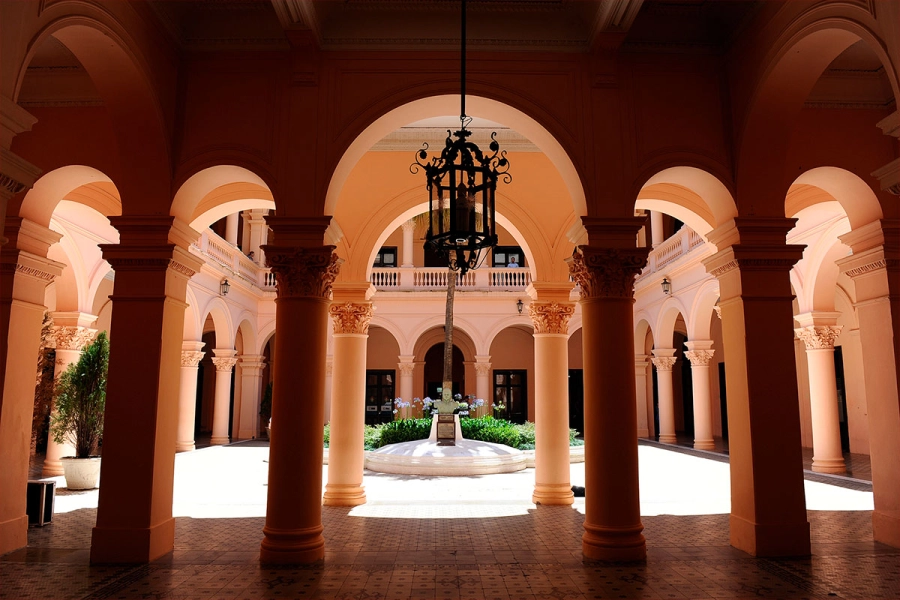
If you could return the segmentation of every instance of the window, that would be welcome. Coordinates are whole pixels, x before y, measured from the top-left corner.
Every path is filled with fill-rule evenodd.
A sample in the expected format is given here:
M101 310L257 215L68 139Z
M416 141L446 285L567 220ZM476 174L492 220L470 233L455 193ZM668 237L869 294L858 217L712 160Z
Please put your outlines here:
M375 267L397 267L397 246L384 246L380 250L376 255L373 265Z
M514 264L521 267L524 266L524 255L520 247L516 246L498 246L493 249L492 256L492 267L506 267Z
M494 370L494 404L505 407L496 411L500 416L515 423L523 423L527 420L528 414L527 385L527 370Z

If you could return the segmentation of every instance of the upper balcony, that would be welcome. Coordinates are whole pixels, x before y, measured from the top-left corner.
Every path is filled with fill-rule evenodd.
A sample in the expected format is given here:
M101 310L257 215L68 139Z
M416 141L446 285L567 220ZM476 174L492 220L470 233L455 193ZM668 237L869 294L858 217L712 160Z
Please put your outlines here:
M380 291L446 291L449 270L445 267L377 267L372 269L371 283ZM508 291L523 292L531 282L531 273L529 268L481 267L467 273L457 281L457 291Z
M201 233L200 239L191 245L191 250L205 260L207 264L222 272L224 276L242 280L266 292L275 292L275 277L269 268L262 267L242 253L240 249L227 242L211 230L207 229Z

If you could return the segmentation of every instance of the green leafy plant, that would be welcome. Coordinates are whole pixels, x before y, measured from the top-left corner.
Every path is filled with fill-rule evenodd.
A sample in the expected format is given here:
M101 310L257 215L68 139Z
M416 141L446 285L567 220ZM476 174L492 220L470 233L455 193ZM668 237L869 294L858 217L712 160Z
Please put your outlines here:
M324 432L323 436L324 440L324 447L328 449L330 442L330 424L326 424L325 426L324 424Z
M58 380L54 394L56 413L51 420L51 432L55 441L61 444L69 442L74 444L77 458L86 458L97 454L102 436L106 394L106 388L109 354L109 343L105 332L101 332L92 343L85 348L78 362L72 364Z
M383 445L381 442L381 430L384 425L364 425L364 449L368 451L375 450Z
M381 426L380 431L380 440L379 447L390 444L426 439L429 437L432 423L432 418L424 418L420 419L403 419L392 421Z

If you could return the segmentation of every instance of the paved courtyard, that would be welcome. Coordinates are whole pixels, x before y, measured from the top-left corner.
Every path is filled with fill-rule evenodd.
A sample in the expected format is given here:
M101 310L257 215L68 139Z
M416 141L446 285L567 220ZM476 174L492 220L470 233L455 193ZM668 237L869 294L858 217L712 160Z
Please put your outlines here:
M0 558L0 598L174 598L215 599L299 598L421 599L736 598L900 598L900 550L873 543L871 533L872 496L868 482L810 475L806 487L813 546L812 558L785 560L755 559L728 545L729 482L726 462L645 443L640 446L642 512L648 546L647 564L583 564L580 549L584 504L578 498L574 507L537 507L530 502L534 471L464 478L432 478L366 473L367 504L358 508L323 508L327 553L323 565L295 568L261 568L257 561L264 520L268 447L257 443L208 448L177 456L174 512L176 519L176 551L151 564L139 566L89 566L90 531L96 515L97 492L58 492L53 524L29 532L29 547ZM584 464L572 464L572 483L584 483Z

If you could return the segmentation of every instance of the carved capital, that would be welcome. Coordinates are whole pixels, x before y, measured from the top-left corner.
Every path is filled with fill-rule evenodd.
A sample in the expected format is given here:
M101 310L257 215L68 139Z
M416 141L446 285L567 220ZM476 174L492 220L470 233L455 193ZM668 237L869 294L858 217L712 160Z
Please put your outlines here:
M713 356L715 351L710 349L706 349L702 350L685 351L684 356L689 360L692 366L708 366L710 361Z
M415 363L411 362L402 362L398 364L398 369L400 372L401 376L413 376L415 368Z
M401 226L404 232L414 232L416 226L415 222L411 219L406 221L401 225Z
M649 249L645 248L622 249L612 248L594 248L590 246L580 246L569 262L570 273L575 281L581 288L582 299L595 298L612 298L633 299L634 281L646 262Z
M677 360L673 355L672 357L655 357L651 358L651 362L655 365L658 371L671 371L674 365Z
M722 319L721 308L721 307L717 305L713 307L713 309L718 319L720 320Z
M345 302L347 303L332 304L328 310L333 320L335 334L367 334L369 323L373 315L373 305L370 303L363 303Z
M477 376L485 377L490 376L492 365L492 363L476 362L474 366Z
M229 372L232 370L238 359L234 357L214 357L211 359L218 372Z
M199 351L182 351L181 356L181 367L192 367L196 368L205 355L205 352Z
M69 350L82 351L86 346L92 342L98 330L77 326L53 326L52 333L53 347L62 350Z
M332 285L338 273L341 261L334 252L334 246L326 246L314 248L296 247L285 247L266 245L262 247L265 254L267 264L275 275L278 297L301 297L329 299Z
M534 325L535 334L563 334L567 333L568 322L574 314L575 310L574 305L568 304L561 304L556 302L546 303L540 303L534 302L529 305L529 312Z
M804 342L807 349L834 349L835 341L840 334L843 326L809 326L795 329L798 338Z

